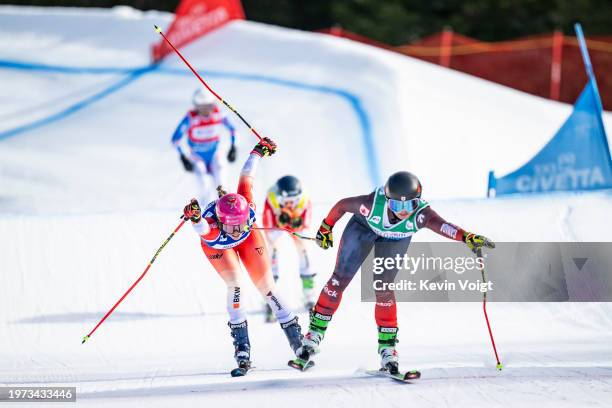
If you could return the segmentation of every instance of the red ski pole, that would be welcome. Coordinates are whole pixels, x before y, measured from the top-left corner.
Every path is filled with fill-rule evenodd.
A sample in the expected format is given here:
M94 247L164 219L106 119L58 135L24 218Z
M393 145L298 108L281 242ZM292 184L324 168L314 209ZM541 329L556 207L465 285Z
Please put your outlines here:
M492 331L487 312L486 307L486 303L487 299L486 296L487 292L485 291L483 294L483 310L487 326L496 360L496 368L501 371L503 367L502 363L500 361L496 347ZM481 270L482 274L483 282L484 284L486 281L486 277L485 273L484 264ZM477 248L477 257L483 259L481 248Z
M236 114L241 121L245 124L260 141L262 141L262 138L256 130L242 117L238 111L216 93L204 80L178 50L169 40L166 36L162 31L161 28L154 24L155 31L161 35L165 41L175 52L182 60L206 88L222 103L229 109Z
M156 252L144 271L140 276L121 297L114 305L104 316L97 324L87 335L83 337L82 343L83 345L98 328L113 312L117 307L131 291L143 278L159 254L180 228L183 226L187 219L181 216L181 222L174 230L170 235L162 244Z

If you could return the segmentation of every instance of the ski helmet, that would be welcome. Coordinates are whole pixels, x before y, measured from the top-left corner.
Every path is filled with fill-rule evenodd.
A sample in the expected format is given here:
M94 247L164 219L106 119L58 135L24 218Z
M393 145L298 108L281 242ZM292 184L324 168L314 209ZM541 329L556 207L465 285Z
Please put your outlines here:
M291 175L287 175L277 180L276 187L278 192L281 196L288 197L294 197L300 195L302 192L302 188L301 183L299 179Z
M209 91L205 89L200 88L195 91L192 99L193 105L196 107L208 105L211 105L215 103L215 99L213 95Z
M218 220L221 224L234 226L241 225L245 225L248 223L250 212L250 208L246 198L239 194L234 193L230 193L221 197L217 202L215 208L215 212Z
M384 187L385 194L388 199L404 201L420 198L422 189L421 184L417 177L412 173L404 171L393 173L388 179Z

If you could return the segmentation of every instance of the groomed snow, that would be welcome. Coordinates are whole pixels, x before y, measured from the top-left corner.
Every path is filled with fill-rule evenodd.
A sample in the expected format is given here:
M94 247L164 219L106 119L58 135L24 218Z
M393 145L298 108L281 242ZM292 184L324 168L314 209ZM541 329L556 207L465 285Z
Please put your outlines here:
M79 406L212 406L250 404L257 406L389 406L551 407L608 406L612 403L612 306L604 303L567 303L489 304L489 314L505 369L496 371L480 304L399 304L401 366L421 369L424 379L410 386L364 375L363 371L377 366L373 305L359 302L359 278L351 284L331 325L314 369L302 374L285 366L291 354L279 326L263 324L262 303L244 279L255 370L243 379L231 379L232 347L226 323L224 286L207 262L187 224L163 251L144 280L85 346L80 340L137 277L174 226L192 187L168 141L198 83L173 56L159 70L144 74L116 92L54 123L0 141L0 156L0 385L77 385ZM183 49L202 75L262 133L278 141L279 153L261 164L255 191L260 203L268 186L285 173L297 174L313 194L316 223L339 197L368 192L394 170L409 169L420 175L433 207L449 220L499 241L609 241L611 196L608 192L483 199L488 169L502 174L519 166L549 140L571 110L571 106L550 102L426 63L337 38L247 22L234 22ZM152 24L167 25L171 15L122 9L96 10L0 7L0 60L78 67L136 67L148 64L148 46L157 39ZM0 68L0 132L54 114L124 78L124 73L78 74ZM288 239L282 243L280 292L298 309L299 285L295 258ZM311 256L320 288L333 269L335 250L324 252L312 245ZM244 126L239 125L239 164L256 141ZM369 151L354 101L368 117L374 150ZM240 164L229 168L229 187L234 188ZM434 233L422 232L417 240L438 240ZM338 240L345 222L334 229ZM611 114L603 118L610 130Z

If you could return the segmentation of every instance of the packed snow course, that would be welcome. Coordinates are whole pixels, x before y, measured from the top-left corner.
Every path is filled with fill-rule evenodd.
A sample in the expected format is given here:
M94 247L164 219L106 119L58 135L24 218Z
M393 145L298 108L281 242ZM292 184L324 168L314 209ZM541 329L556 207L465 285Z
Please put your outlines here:
M80 340L142 271L158 247L179 222L182 207L193 194L192 184L168 141L199 83L174 55L159 65L149 66L149 46L159 39L152 25L168 26L172 15L121 8L98 10L0 7L0 289L0 385L70 385L78 387L78 404L152 407L239 404L254 406L385 406L452 407L547 406L553 407L610 406L612 400L612 308L608 303L565 303L489 304L489 314L505 369L497 373L480 304L399 304L400 366L421 369L424 378L408 386L363 374L378 365L373 304L359 302L359 278L351 284L325 338L315 368L302 374L285 366L291 352L278 325L263 323L262 304L245 276L245 290L255 370L243 379L230 379L233 351L226 322L224 285L207 262L189 225L184 226L163 250L147 276L85 345ZM261 162L255 186L258 203L277 178L289 172L301 178L313 197L315 225L338 198L369 192L395 170L408 169L419 175L433 207L448 220L498 241L609 241L612 198L609 192L484 199L487 170L503 174L523 164L548 141L570 112L571 106L537 98L450 70L338 38L242 21L234 22L185 47L183 52L199 71L260 133L278 141L278 154ZM280 293L299 311L300 293L295 254L288 239L282 243ZM237 164L228 168L228 188L235 188L240 166L256 140L234 116L239 131ZM319 289L333 270L336 249L324 252L313 245L309 247ZM426 230L414 237L422 242L441 238ZM338 242L346 219L333 230ZM611 130L612 115L606 112L604 121Z

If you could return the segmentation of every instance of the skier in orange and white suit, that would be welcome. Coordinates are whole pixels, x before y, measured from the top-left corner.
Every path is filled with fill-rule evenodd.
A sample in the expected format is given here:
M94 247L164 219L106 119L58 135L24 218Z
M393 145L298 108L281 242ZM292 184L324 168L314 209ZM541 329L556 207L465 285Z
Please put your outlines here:
M219 188L220 198L208 204L202 212L197 200L193 199L184 209L184 216L192 221L194 229L200 237L202 249L209 261L227 285L227 310L229 314L229 324L235 347L235 358L240 368L250 369L250 346L246 316L241 305L240 292L240 261L244 265L252 281L274 313L286 335L294 353L301 345L302 336L297 317L286 308L275 292L274 282L271 270L268 252L264 238L261 232L255 229L255 205L253 201L252 186L257 167L262 157L274 154L277 146L270 140L265 138L254 147L241 172L237 193L225 193Z

